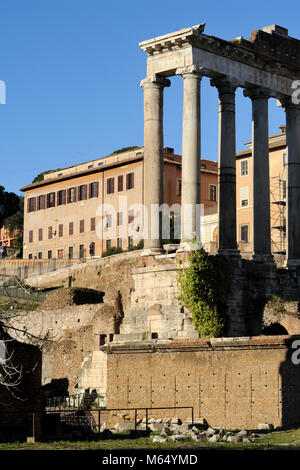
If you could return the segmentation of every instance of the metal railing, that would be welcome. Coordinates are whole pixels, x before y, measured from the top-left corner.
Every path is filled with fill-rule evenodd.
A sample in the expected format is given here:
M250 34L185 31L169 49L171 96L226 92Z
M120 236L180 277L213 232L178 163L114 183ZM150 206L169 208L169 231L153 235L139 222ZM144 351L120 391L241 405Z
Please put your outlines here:
M103 408L83 409L85 408L71 409L66 408L54 409L46 408L46 414L57 413L64 415L67 413L73 413L80 410L80 414L74 416L76 422L77 420L78 426L84 417L82 413L87 413L90 417L90 421L95 420L91 417L91 413L96 413L98 416L98 423L95 427L100 433L101 425L101 413L104 413L120 411L134 411L134 430L137 431L138 421L138 412L140 411L145 412L145 430L147 430L148 423L149 417L149 412L156 410L178 410L187 409L191 410L191 424L195 423L194 422L194 406L185 406L177 407L152 407L124 408Z

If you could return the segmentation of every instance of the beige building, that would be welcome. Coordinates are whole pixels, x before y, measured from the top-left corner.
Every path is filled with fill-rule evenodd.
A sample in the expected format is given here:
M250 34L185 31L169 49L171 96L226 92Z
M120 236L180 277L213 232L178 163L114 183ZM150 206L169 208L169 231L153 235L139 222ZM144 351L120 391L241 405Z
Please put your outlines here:
M287 161L286 130L285 126L280 126L280 132L269 137L269 160L270 182L270 217L271 249L274 257L279 264L283 264L285 259L286 241L286 185ZM237 220L237 236L238 248L244 257L251 257L253 253L253 182L252 149L252 142L246 142L247 149L236 154L236 172L237 188L236 192ZM217 250L218 215L216 214L204 218L204 226L203 239L204 247L210 251ZM263 226L260 230L264 230Z
M285 252L286 218L286 180L287 154L285 126L280 126L280 133L269 136L269 160L270 182L270 209L271 249L277 260L283 259ZM249 148L241 152L237 153L236 167L237 181L237 238L240 250L251 253L253 250L253 182L252 159L252 143L248 141L245 145ZM265 229L261 226L261 230Z
M24 234L23 255L24 259L79 258L98 256L114 247L126 250L137 244L142 237L141 232L143 214L144 190L144 168L143 147L122 152L45 174L44 180L21 188L25 192L24 211ZM174 154L173 149L165 148L163 153L164 157L164 203L169 205L176 213L176 205L181 203L181 156ZM201 164L201 199L206 214L216 213L217 197L217 163L202 159Z

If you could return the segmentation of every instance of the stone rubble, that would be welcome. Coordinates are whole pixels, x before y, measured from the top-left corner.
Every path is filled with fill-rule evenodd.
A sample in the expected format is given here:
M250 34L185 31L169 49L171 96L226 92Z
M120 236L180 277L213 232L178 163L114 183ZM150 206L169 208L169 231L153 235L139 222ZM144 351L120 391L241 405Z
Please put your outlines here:
M164 421L162 429L160 435L152 435L151 438L152 442L157 442L161 443L169 441L177 442L186 441L221 443L231 442L236 443L242 442L247 443L251 443L262 437L262 434L258 434L252 431L246 430L225 431L223 428L214 428L203 422L193 423L191 421L186 421L182 423L178 419L178 425L174 424L175 420L167 419L169 420L159 420ZM270 424L265 423L258 425L257 430L268 431L272 431L274 427ZM154 424L159 424L152 421L148 428L154 431L152 428Z

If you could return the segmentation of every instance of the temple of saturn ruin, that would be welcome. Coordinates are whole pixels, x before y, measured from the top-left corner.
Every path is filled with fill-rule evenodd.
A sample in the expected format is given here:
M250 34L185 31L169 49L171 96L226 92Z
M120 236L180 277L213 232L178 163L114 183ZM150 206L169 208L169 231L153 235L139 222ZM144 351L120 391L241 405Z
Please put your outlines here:
M212 86L217 89L219 100L218 188L218 213L219 223L218 238L219 253L231 256L238 256L236 230L236 173L235 94L238 87L243 87L245 96L252 100L253 212L253 261L272 262L270 242L270 205L268 127L268 98L275 98L285 111L288 155L287 188L287 267L295 267L300 265L300 220L298 212L300 208L300 103L295 97L300 77L300 41L288 36L288 30L275 24L252 32L249 40L239 37L230 41L204 34L205 23L141 42L140 48L147 53L147 76L141 83L144 93L144 151L145 173L145 205L150 216L150 225L160 227L153 236L145 237L144 255L154 255L162 252L161 231L161 217L157 209L163 201L162 153L163 143L163 88L170 86L169 76L181 75L183 80L182 175L181 228L181 250L190 249L190 242L199 235L200 173L201 136L200 129L200 90L202 76L210 77Z

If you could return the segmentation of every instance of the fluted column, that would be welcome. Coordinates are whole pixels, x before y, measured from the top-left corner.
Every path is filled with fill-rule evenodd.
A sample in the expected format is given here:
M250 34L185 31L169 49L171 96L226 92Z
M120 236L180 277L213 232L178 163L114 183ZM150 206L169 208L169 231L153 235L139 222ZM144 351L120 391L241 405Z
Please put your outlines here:
M163 252L162 245L162 217L158 207L163 203L163 160L162 156L163 142L163 91L165 86L170 86L170 81L157 75L145 78L141 83L144 91L144 203L145 207L144 216L144 236L144 249L141 255L155 255Z
M271 253L270 209L270 188L269 165L269 144L268 121L268 100L269 96L266 90L260 87L256 87L250 89L244 90L244 95L250 97L252 101L252 163L253 167L252 174L253 200L253 214L252 218L253 226L253 260L261 262L273 262L273 257Z
M287 220L286 237L286 256L287 266L291 268L300 266L300 219L299 215L300 203L300 104L293 103L292 99L288 98L281 101L286 113L286 134L288 155L287 172L287 212L286 216Z
M219 78L211 80L211 85L217 87L219 94L219 133L218 156L218 215L219 219L218 230L218 250L219 254L235 256L240 254L237 249L236 232L236 142L235 119L235 93L237 86L225 78Z
M203 74L194 66L178 69L176 73L181 75L183 79L183 116L182 139L182 181L181 204L181 245L179 251L195 249L195 243L199 246L200 238L200 177L201 167L200 163L201 153L200 109L200 85Z

